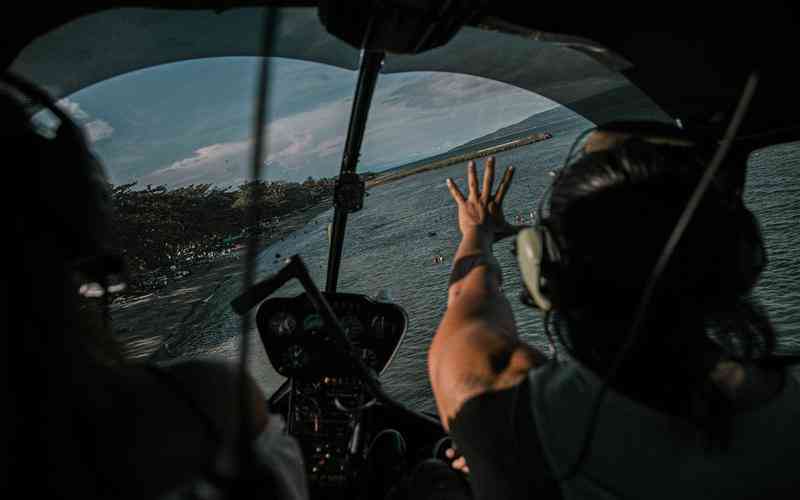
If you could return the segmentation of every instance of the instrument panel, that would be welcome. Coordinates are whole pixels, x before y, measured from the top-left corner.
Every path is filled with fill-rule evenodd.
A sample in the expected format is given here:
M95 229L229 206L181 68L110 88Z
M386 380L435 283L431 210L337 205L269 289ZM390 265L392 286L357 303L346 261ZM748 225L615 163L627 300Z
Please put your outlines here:
M342 498L343 492L360 487L358 478L365 442L369 438L367 410L374 402L350 359L343 354L331 334L331 328L326 325L304 293L292 298L275 298L264 301L259 308L256 319L259 333L270 361L277 372L290 379L288 415L289 433L296 437L303 451L312 498ZM339 320L355 354L378 374L387 368L396 352L407 329L407 315L402 308L394 304L379 302L362 295L335 293L323 293Z
M325 324L304 293L292 298L274 298L266 300L260 305L256 318L257 327L270 362L278 373L287 377L342 374L347 375L351 370L350 364L342 362L343 358L330 334L331 329ZM407 315L402 308L394 304L378 302L361 294L324 293L357 353L371 369L380 374L388 366L399 346L407 328Z

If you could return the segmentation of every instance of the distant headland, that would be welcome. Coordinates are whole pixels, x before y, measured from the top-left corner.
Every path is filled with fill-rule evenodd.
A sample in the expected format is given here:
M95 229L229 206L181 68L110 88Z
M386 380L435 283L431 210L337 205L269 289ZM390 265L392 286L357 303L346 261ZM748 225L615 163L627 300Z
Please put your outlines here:
M550 132L536 133L472 151L454 151L449 156L448 153L393 169L388 172L375 175L366 181L367 188L375 187L385 183L394 181L423 172L434 170L475 159L490 156L505 151L549 139L553 137Z

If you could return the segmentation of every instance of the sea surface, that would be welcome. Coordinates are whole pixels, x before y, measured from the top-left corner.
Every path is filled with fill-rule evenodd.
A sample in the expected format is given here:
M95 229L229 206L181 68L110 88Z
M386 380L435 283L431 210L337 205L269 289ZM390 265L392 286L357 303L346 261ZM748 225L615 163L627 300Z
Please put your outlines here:
M416 409L433 411L434 407L426 369L426 352L446 304L448 276L453 254L459 241L455 208L444 181L449 176L464 188L466 164L458 164L442 169L423 173L371 189L363 210L349 217L338 291L375 295L382 292L406 309L411 322L396 358L381 378L388 392ZM755 292L770 314L779 332L779 351L800 353L800 201L800 142L754 152L748 173L746 201L761 222L770 262ZM498 171L512 164L517 172L505 203L506 218L513 223L518 216L528 222L551 178L549 171L560 167L575 137L593 124L566 110L532 132L552 132L552 139L497 154ZM188 323L179 337L171 340L170 350L181 357L210 356L234 360L239 358L240 318L231 311L228 303L241 291L239 279L226 281ZM281 259L296 253L302 256L320 288L324 288L328 246L326 226L332 219L332 209L313 219L307 226L263 251L258 258L258 276L262 278L279 268ZM509 240L496 244L495 253L503 269L505 286L522 338L534 345L547 350L540 314L521 305L517 298L521 288ZM269 365L257 334L253 331L249 367L268 395L283 382ZM286 286L278 295L291 296L300 292L299 286ZM444 263L435 263L434 256L443 255Z

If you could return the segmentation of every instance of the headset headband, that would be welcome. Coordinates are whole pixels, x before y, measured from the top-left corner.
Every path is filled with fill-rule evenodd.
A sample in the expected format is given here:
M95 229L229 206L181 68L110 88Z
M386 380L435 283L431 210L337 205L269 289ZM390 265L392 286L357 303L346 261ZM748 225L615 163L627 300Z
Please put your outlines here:
M536 226L520 230L516 242L516 254L527 297L523 297L523 302L545 311L553 309L553 294L559 286L558 279L567 258L548 222L549 214L545 214L545 208L550 195L567 168L577 163L590 154L613 151L625 146L629 141L634 140L659 148L663 147L695 150L704 157L710 152L713 141L701 136L693 137L685 131L666 124L645 122L616 122L587 130L578 136L569 151L562 168L550 174L554 176L538 202ZM766 254L757 224L741 201L741 191L730 189L730 194L739 200L732 208L739 216L742 227L741 247L743 255L741 265L742 282L741 288L751 287L765 266ZM595 132L606 133L611 137L600 137L596 144L590 141ZM727 192L729 187L722 187Z

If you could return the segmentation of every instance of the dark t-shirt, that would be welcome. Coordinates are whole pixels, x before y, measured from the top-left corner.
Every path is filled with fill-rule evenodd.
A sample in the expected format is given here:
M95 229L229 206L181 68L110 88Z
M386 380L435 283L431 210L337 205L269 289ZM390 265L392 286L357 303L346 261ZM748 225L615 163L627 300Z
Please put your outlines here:
M556 499L562 496L545 459L532 412L530 384L527 376L523 382L509 389L484 393L468 400L450 423L450 433L461 454L465 457L470 470L469 478L476 499Z

